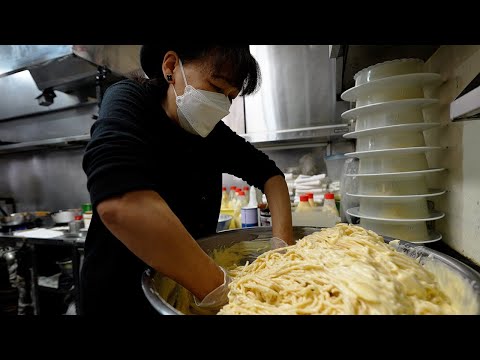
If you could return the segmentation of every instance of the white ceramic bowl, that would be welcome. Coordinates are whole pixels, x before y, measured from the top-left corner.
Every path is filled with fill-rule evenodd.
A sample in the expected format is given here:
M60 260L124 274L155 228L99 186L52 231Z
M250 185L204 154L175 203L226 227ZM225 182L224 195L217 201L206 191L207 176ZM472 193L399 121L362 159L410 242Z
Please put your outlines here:
M363 151L376 150L400 148L413 147L420 147L425 146L425 139L422 131L401 131L397 132L392 132L384 134L380 133L364 136L357 137L356 151Z
M387 77L412 73L421 73L424 69L424 61L420 59L408 58L403 59L397 59L376 64L363 69L358 72L354 75L355 85L356 86L372 81Z
M430 217L427 205L427 200L424 198L414 198L407 200L397 201L399 200L382 199L360 198L360 204L359 211L361 215L372 217L390 219L421 219Z
M389 173L424 170L429 168L425 153L404 154L400 153L398 154L388 154L379 156L365 157L361 158L359 164L359 174L382 173Z
M429 242L430 237L427 229L426 222L395 223L382 222L366 219L360 219L360 226L373 231L380 235L387 236L397 239L414 242Z
M392 178L386 179L371 177L359 177L358 190L358 194L373 195L391 195L395 196L404 195L411 195L424 194L428 193L428 190L425 176L419 175L420 176L404 178L400 177L396 179Z

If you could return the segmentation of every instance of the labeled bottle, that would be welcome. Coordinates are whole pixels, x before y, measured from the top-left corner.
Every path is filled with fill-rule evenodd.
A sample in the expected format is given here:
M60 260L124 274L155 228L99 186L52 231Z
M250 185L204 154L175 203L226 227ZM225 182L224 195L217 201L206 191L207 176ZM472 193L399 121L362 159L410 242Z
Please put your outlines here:
M308 195L300 195L300 201L296 208L295 212L303 212L312 211L312 208L309 203L308 199Z
M250 193L250 188L249 186L245 186L244 185L243 190L247 199L249 199Z
M338 218L339 217L339 213L335 202L335 197L333 193L325 193L324 198L324 200L323 211L327 212L337 217Z
M305 194L308 196L308 201L310 205L312 208L316 207L316 205L314 201L314 194L310 192L310 193Z
M259 226L272 226L272 223L270 210L268 206L268 203L264 202L258 205L259 209Z
M244 192L239 189L236 189L236 199L233 200L233 205L232 207L234 211L232 220L235 224L235 228L240 228L241 226L241 210L246 204L247 206L247 201L245 198Z
M227 188L225 187L222 188L221 206L222 209L227 208L228 208L229 202L229 198L227 192Z
M259 222L259 213L258 204L257 200L255 187L251 185L249 193L249 199L248 204L241 209L241 214L242 228L258 226Z
M233 201L235 198L235 194L236 186L230 186L230 189L228 197L228 208L233 208Z

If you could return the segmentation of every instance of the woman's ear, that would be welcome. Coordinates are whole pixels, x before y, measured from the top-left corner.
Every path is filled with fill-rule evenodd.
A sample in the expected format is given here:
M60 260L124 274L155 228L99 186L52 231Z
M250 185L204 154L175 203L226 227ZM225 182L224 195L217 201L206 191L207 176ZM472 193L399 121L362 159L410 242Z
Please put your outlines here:
M168 83L173 84L175 83L174 75L174 71L178 64L178 55L173 51L168 51L165 55L163 60L162 69L163 74L165 79Z

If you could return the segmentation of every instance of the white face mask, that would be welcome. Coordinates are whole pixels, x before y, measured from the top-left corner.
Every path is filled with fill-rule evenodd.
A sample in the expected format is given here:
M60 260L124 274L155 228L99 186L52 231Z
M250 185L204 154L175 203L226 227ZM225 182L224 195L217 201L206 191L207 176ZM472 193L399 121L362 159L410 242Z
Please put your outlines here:
M186 86L183 95L178 96L173 86L176 97L177 111L180 124L185 130L191 133L205 137L211 132L220 120L229 114L230 104L228 97L223 94L202 90L196 89L192 86L187 84L186 78L181 60L179 60L182 73Z

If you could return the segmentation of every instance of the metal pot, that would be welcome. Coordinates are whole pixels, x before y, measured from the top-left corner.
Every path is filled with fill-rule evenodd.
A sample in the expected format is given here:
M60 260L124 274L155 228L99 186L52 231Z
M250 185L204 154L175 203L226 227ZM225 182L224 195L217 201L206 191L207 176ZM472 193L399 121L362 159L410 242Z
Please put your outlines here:
M7 216L3 216L1 219L1 223L2 225L11 226L15 226L20 224L24 222L24 215L21 213L14 213Z
M23 212L19 213L13 213L9 215L1 217L0 220L0 225L9 226L15 226L24 223L28 222L33 221L34 217L31 213L27 212Z
M447 268L452 274L465 280L469 287L462 293L455 294L456 297L460 296L467 302L471 297L476 298L478 303L480 296L480 274L465 264L447 255L420 245L403 241L400 241L397 250L402 252L411 257L415 258L419 258L422 265L431 262ZM272 237L272 232L271 227L254 227L249 228L230 230L224 231L215 235L209 236L198 240L198 243L203 250L210 254L216 249L228 247L238 242ZM149 269L144 272L141 279L141 283L144 294L149 302L160 314L167 315L181 315L181 313L170 305L167 301L160 296L155 287L155 283L154 278L163 276ZM314 227L300 227L294 226L294 239L298 240L321 229ZM480 304L477 304L476 314L480 315ZM384 237L385 242L389 243L393 238Z

